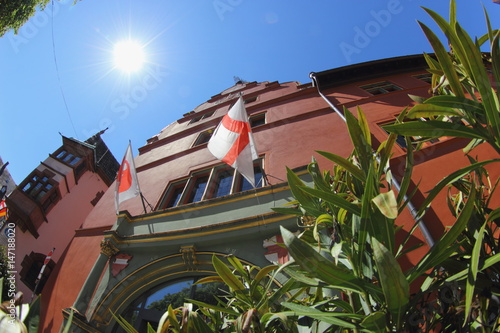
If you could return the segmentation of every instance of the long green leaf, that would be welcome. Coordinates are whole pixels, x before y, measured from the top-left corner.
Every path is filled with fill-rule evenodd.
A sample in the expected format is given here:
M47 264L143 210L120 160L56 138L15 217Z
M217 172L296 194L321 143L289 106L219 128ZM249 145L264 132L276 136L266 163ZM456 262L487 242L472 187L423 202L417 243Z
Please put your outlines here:
M224 283L224 280L219 276L208 276L203 278L202 278L198 280L193 284L196 285L197 285L205 283L218 282Z
M489 222L493 221L497 219L500 219L500 206L489 213L488 216L487 221Z
M451 0L450 3L450 8L449 17L450 25L453 26L455 25L456 21L456 4L455 0Z
M386 315L384 312L380 311L376 311L367 316L361 323L361 326L370 332L372 332L381 333L386 332Z
M484 260L484 262L480 268L479 267L478 271L482 271L500 262L500 253L497 254L488 258ZM467 268L451 276L446 279L446 282L451 282L458 281L463 279L468 275L469 269Z
M447 116L461 116L461 114L448 107L444 107L430 104L418 104L411 108L411 109L408 113L407 118L412 119L416 119L424 117Z
M345 328L355 329L357 326L351 322L340 319L341 318L352 319L360 321L364 316L356 314L351 313L333 312L324 312L315 308L305 306L298 304L287 302L283 302L282 305L292 310L296 315L301 316L306 316L326 322L330 324L336 325Z
M406 155L404 172L402 180L400 183L400 188L397 190L399 191L397 199L397 205L400 206L400 212L404 207L410 199L407 199L408 197L407 193L410 185L412 182L412 178L411 180L414 164L414 154L413 149L407 149L407 153ZM407 147L411 147L411 140L409 137L405 137L405 141L407 145ZM415 189L418 187L416 185Z
M474 208L476 192L472 191L468 200L461 213L454 224L434 245L419 263L411 271L407 279L409 283L411 283L429 269L439 265L447 258L453 243L455 243L461 233L466 227Z
M243 266L241 262L236 256L232 255L225 256L228 261L239 274L243 277L247 276L247 272Z
M308 213L313 216L318 216L322 214L322 211L317 207L318 205L317 201L313 197L302 190L305 186L304 182L290 169L287 166L287 180L291 191L293 196Z
M190 299L186 299L187 302L192 303L200 307L207 308L218 312L225 313L236 316L240 315L241 314L234 310L230 307L224 307L203 302L195 300Z
M433 49L441 67L450 85L450 87L456 96L464 97L463 89L460 82L459 78L455 70L454 70L452 62L447 52L441 42L431 29L421 22L418 22L423 31L430 43Z
M374 257L379 275L379 283L380 283L390 312L398 330L401 328L403 315L406 311L409 300L409 285L402 271L400 266L394 257L392 253L387 250L387 248L376 239L372 237L372 244L374 252Z
M499 40L500 36L500 32L496 33L491 43L492 68L494 79L494 84L498 87L500 80L500 44Z
M274 212L287 215L291 215L302 216L303 214L303 212L299 210L301 209L295 208L278 207L275 207L271 208Z
M457 27L457 34L461 41L468 55L468 59L470 63L471 70L471 74L474 79L477 88L480 94L486 112L486 116L496 138L500 141L500 125L499 102L495 93L492 87L482 59L482 55L469 36L458 24Z
M361 130L364 135L364 138L367 144L371 149L371 145L372 144L371 139L371 133L369 127L368 122L361 108L358 105L357 109L358 123Z
M280 266L274 265L269 265L259 270L259 271L255 277L254 279L255 283L258 283L271 272L277 269Z
M212 263L218 274L231 289L236 291L240 291L245 289L245 287L241 281L232 273L228 266L227 266L218 258L214 255L212 258Z
M121 327L128 333L139 333L134 327L121 316L116 316L111 310L110 312L112 316ZM71 328L71 325L69 325L66 330L62 333L68 333L70 328ZM73 318L73 311L71 311L70 317ZM69 317L68 320L69 322Z
M309 170L308 171L311 176L312 177L315 188L317 188L325 191L329 191L331 187L330 188L330 183L326 181L325 180L317 162L315 158L313 156L311 164L310 162L307 168Z
M423 8L427 13L435 21L442 31L447 37L448 43L452 45L454 54L459 60L466 70L470 72L467 61L468 54L465 52L461 42L457 34L455 29L456 23L452 25L448 23L445 19L434 11L423 7ZM454 68L450 67L451 71L455 72ZM463 94L455 94L459 96L463 96ZM438 59L442 65L441 59ZM451 61L449 57L447 61Z
M458 124L439 121L412 121L407 123L387 125L383 126L384 129L389 132L393 132L405 136L418 136L436 138L448 136L451 137L456 137L486 139L482 133L472 128Z
M372 157L372 148L367 142L365 133L360 125L358 121L346 107L344 112L346 119L349 135L354 146L357 158L358 158L363 169L364 170L368 170L368 166Z
M426 100L425 103L426 105L429 104L445 108L461 109L466 111L472 114L484 114L484 108L483 104L470 99L449 95L440 95L438 96L434 96Z
M338 155L331 153L323 151L317 151L319 154L340 166L352 174L353 176L362 181L366 181L366 177L362 170L358 168L358 167L348 160Z
M483 243L484 232L488 222L485 222L480 229L476 238L471 257L469 266L469 270L468 277L466 285L465 310L465 319L464 323L467 322L471 309L471 305L475 287L478 270L481 251Z
M320 254L308 244L305 243L296 237L291 232L284 228L280 227L283 238L287 248L297 264L304 270L313 276L323 281L328 284L333 288L340 288L358 293L363 293L367 290L371 291L375 297L380 297L380 289L354 276L351 271L335 265Z
M304 192L322 199L336 206L344 209L353 214L357 215L361 215L361 211L358 206L344 199L339 195L332 192L328 192L308 187L299 187Z
M442 189L447 186L471 172L484 166L492 163L496 163L500 162L500 159L493 159L475 163L460 169L450 174L444 178L431 190L426 198L422 204L417 214L421 217L430 204Z

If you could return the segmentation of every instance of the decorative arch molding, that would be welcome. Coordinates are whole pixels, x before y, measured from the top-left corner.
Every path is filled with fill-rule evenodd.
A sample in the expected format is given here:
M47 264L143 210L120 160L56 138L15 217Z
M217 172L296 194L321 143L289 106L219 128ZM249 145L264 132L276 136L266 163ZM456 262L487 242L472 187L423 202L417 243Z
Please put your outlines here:
M89 322L95 327L101 330L106 331L113 326L114 319L110 313L120 314L134 301L146 292L154 288L172 281L187 277L216 275L216 273L212 265L212 256L215 255L222 258L228 255L226 253L208 252L196 252L195 248L183 247L178 254L170 255L154 260L140 267L129 274L122 279L107 291L99 300L90 318ZM252 264L241 258L237 258L245 264Z

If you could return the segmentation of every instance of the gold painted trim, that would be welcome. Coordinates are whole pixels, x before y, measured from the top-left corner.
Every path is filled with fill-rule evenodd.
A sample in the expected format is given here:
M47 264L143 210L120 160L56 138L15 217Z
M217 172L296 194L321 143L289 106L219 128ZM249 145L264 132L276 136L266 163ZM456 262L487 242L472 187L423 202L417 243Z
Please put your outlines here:
M147 283L142 283L140 282L159 274L160 274L166 270L184 266L183 262L180 262L165 266L153 271L146 275L141 276L139 279L135 280L116 295L112 293L130 278L138 273L147 267L165 260L172 259L176 257L182 257L181 253L157 259L139 268L128 275L110 290L96 308L91 318L91 319L107 325L113 320L111 318L104 323L105 319L99 315L100 310L106 300L113 295L113 301L110 302L106 307L115 311L123 306L130 298L159 280L164 279L170 276L178 275L187 273L191 275L195 272L187 270L182 270L155 278ZM211 252L197 252L197 256L208 255L215 255L221 257L225 257L227 254ZM213 267L211 261L201 261L197 263L201 266L205 265ZM213 275L216 274L215 270L211 271L207 270L202 270L195 273L209 273ZM251 263L243 259L237 258L246 265L251 265ZM118 306L114 306L126 293L129 296L124 297ZM130 289L134 290L136 291L131 294ZM109 313L103 313L109 316ZM199 276L203 274L195 274ZM138 283L140 287L137 288Z
M206 204L202 204L200 202L192 204L194 206L185 209L169 211L168 212L145 216L132 217L126 214L121 214L116 217L126 219L130 223L132 223L150 220L173 215L181 214L189 212L218 206L232 203L234 202L246 200L252 198L259 197L270 194L278 193L284 191L289 190L289 186L284 186L277 188L272 188L268 190L262 192L249 194L230 199L222 200L218 202L214 202L210 203L210 199Z
M231 231L239 230L273 223L292 218L294 218L288 215L281 215L274 218L264 219L259 219L256 221L241 225L214 230L189 233L191 231L208 227L204 226L190 229L182 229L183 234L173 236L167 236L144 239L145 238L137 239L132 239L132 237L143 237L146 235L134 236L124 236L120 240L115 234L105 235L105 239L112 239L116 243L121 245L124 244L133 244L142 243L159 242L163 241L184 239L194 237L198 237ZM209 225L211 226L217 226L234 223L235 220L220 224ZM273 215L277 213L272 213L260 216L264 217L267 215ZM179 229L174 232L178 233ZM185 234L186 231L190 234Z
M109 295L111 295L123 282L127 280L132 276L137 274L148 267L156 264L166 260L174 259L177 257L182 257L182 254L175 254L159 258L144 265L129 274L117 283L106 295L100 303L101 304L105 302ZM138 280L134 281L134 283L142 281L151 276L153 276L159 272L156 270L146 275L141 276ZM184 266L182 260L178 260L178 263L167 266L172 268ZM196 252L197 255L212 255L218 253L210 252ZM93 313L97 313L101 305L99 305ZM200 264L205 264L205 261L201 261ZM207 265L213 265L210 261ZM225 254L220 254L221 256L225 256ZM160 269L164 270L163 267ZM188 272L186 271L180 271L183 272Z
M92 326L88 323L84 322L78 317L73 316L72 326L74 325L78 327L88 333L100 333L100 331L96 328ZM68 320L70 315L66 310L67 309L63 309L62 312L63 317L63 321L62 326L64 324L64 320Z

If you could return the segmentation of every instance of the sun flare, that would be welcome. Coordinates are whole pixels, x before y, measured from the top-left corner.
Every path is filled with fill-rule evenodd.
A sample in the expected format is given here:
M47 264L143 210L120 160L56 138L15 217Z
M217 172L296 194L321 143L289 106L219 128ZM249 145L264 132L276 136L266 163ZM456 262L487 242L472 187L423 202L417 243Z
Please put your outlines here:
M145 60L143 48L140 44L134 41L130 40L125 40L127 41L122 41L115 44L113 53L114 55L114 61L115 67L124 71L128 72L132 72L140 70Z

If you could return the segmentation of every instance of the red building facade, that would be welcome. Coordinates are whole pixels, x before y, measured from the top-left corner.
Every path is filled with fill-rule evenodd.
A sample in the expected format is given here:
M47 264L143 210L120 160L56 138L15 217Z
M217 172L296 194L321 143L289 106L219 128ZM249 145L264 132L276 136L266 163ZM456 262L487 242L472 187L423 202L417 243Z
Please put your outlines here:
M6 200L9 211L8 222L16 225L15 239L16 243L16 272L18 272L17 289L23 292L26 301L29 301L31 295L39 294L42 290L46 293L51 293L50 288L44 288L46 282L59 261L64 256L65 250L73 237L75 229L80 227L89 213L113 181L119 164L109 151L98 133L84 142L70 138L62 137L62 146L50 155L7 196ZM47 255L52 249L56 249L48 263L40 280L37 278Z
M107 190L76 233L62 259L47 283L53 293L43 297L43 325L48 333L62 323L61 309L74 308L77 312L73 325L78 332L118 332L110 312L135 318L133 324L139 329L158 320L158 313L150 305L166 295L168 288L192 288L192 282L201 277L214 274L210 257L233 254L246 263L261 266L269 264L268 258L285 261L286 254L273 250L272 240L279 238L279 227L296 228L296 218L273 213L272 208L282 206L293 199L286 182L286 167L293 169L308 182L305 166L315 157L323 170L333 166L314 151L324 150L346 157L352 152L352 145L340 109L347 108L355 114L358 106L364 111L370 127L374 149L389 136L380 126L395 121L395 116L414 102L407 95L428 96L430 87L426 65L422 56L408 56L355 65L312 74L313 83L302 84L297 82L239 82L232 87L214 96L148 140L135 159L141 190L151 205L146 214L139 198L123 202L117 217L114 208L114 190ZM254 163L257 187L253 190L243 178L211 155L206 146L212 132L239 96L244 99L259 157ZM416 153L413 185L421 183L413 204L418 207L425 195L442 177L468 163L461 150L468 142L460 139L440 138ZM451 220L442 196L443 205L436 205L427 215L413 241L431 245ZM407 147L400 141L390 162L395 177L402 176ZM413 225L413 218L408 210L395 222L407 230ZM486 147L479 147L476 153L486 156L497 155ZM406 259L407 266L419 259L417 254Z

